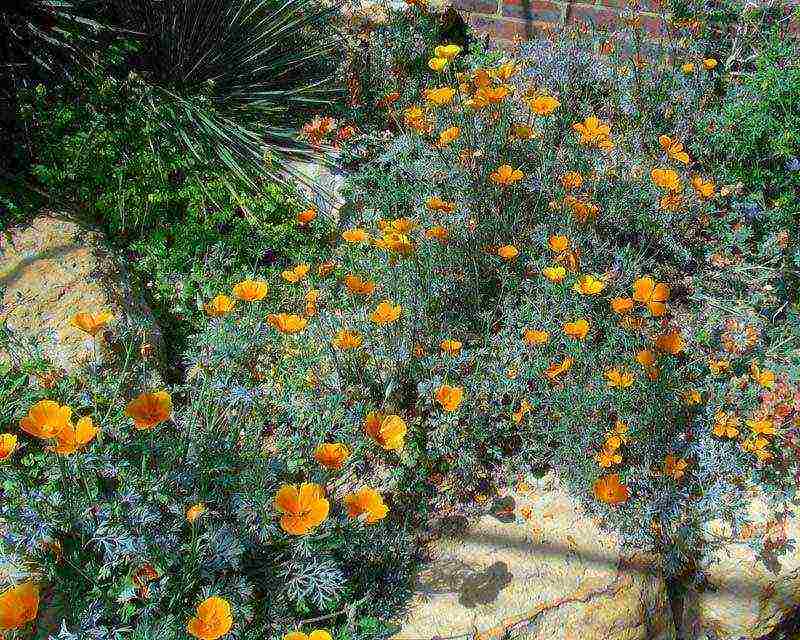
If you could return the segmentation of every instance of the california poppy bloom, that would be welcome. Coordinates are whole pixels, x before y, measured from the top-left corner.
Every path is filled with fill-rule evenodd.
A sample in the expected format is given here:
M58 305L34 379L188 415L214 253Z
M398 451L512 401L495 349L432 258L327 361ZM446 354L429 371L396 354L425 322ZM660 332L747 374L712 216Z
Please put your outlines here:
M341 329L336 335L333 340L334 346L341 350L349 350L357 348L363 343L363 337L358 332Z
M449 236L449 232L443 226L436 225L427 230L425 235L430 238L442 241L446 240Z
M318 267L317 272L319 277L324 277L328 275L332 272L335 267L335 263L331 262L322 262Z
M747 420L746 423L752 432L758 435L774 435L776 432L776 428L773 421L767 418L759 418L761 419Z
M566 269L562 266L551 266L543 269L542 272L545 277L550 281L558 283L563 281L566 276Z
M373 524L386 517L389 510L385 504L381 495L376 491L369 487L363 487L357 492L348 494L344 498L344 503L347 509L348 515L353 518L362 518L366 524Z
M703 65L705 69L710 71L717 67L718 63L717 59L711 58L707 58L703 60Z
M612 505L623 503L629 499L629 493L627 487L620 482L619 474L612 474L600 478L593 484L593 490L595 497L599 500Z
M19 425L22 430L37 438L48 439L55 437L70 424L72 409L68 406L62 406L52 400L41 400L32 406L25 417L21 420Z
M102 329L106 326L109 321L113 319L113 315L106 311L95 313L81 312L74 315L72 319L72 324L93 337Z
M610 150L614 145L610 138L610 126L600 120L595 116L589 116L582 122L575 123L571 126L575 132L579 134L579 140L580 144L597 147L604 150Z
M206 599L198 605L195 615L187 624L187 632L199 640L217 640L229 632L233 623L231 608L230 604L223 598L214 596Z
M673 140L668 136L662 134L659 138L659 143L662 148L667 153L668 157L684 164L688 164L690 160L689 156L684 150L683 144Z
M662 316L666 313L666 302L669 298L670 292L669 286L663 283L656 283L650 276L637 279L633 284L633 299L645 305L649 310L652 315L657 317Z
M452 202L443 201L439 196L431 196L426 201L426 205L429 210L434 211L441 211L447 213L452 213L456 208L456 204Z
M741 448L745 451L754 454L761 462L768 460L773 457L771 452L767 448L769 442L766 438L757 437L755 438L749 438L741 443Z
M39 601L39 590L35 583L28 581L6 590L0 596L0 630L11 630L20 628L37 618Z
M518 249L513 245L504 245L499 247L497 251L498 255L505 260L509 261L516 257L519 253Z
M570 337L582 340L587 336L589 328L589 324L587 320L583 318L581 318L573 322L569 322L565 323L563 329L565 334Z
M683 208L683 196L677 192L670 192L660 198L659 202L659 206L662 210L674 212L680 212Z
M492 76L499 80L506 81L515 75L518 69L518 67L514 61L508 61L499 66L497 69L491 71Z
M319 445L315 451L314 456L315 460L322 466L331 470L340 470L350 455L349 448L340 443L324 443Z
M172 403L171 396L165 390L153 393L142 393L129 403L126 408L125 414L133 419L135 428L141 430L146 430L151 429L169 419L172 412Z
M400 316L402 309L402 305L394 305L391 300L384 300L375 309L370 316L371 321L380 325L387 325L396 321Z
M605 372L604 375L607 380L607 383L610 388L626 388L631 386L634 381L634 375L629 372L621 372L618 368L614 368Z
M369 412L365 419L365 431L367 435L383 448L387 450L399 450L403 448L404 444L404 438L407 432L407 426L400 416L394 415L385 415L375 412Z
M448 59L439 57L434 57L428 60L428 66L432 71L440 72L446 67L448 63Z
M442 106L451 103L455 94L455 90L451 87L442 87L438 88L429 88L424 90L423 93L424 98L430 103L436 106Z
M715 193L714 183L712 181L708 181L697 175L692 177L691 183L694 190L698 197L705 200L713 197Z
M636 357L637 362L645 368L654 366L656 361L656 356L654 352L650 350L641 350L637 352Z
M264 298L267 295L268 289L267 283L263 281L249 280L245 280L235 285L233 289L233 293L235 297L241 300L250 302L260 300Z
M199 503L192 506L187 510L186 515L186 519L191 525L207 511L206 507L203 503Z
M664 474L672 478L676 481L678 481L684 476L686 467L688 466L687 461L671 454L666 456L664 463Z
M369 235L363 229L359 228L353 228L342 233L342 237L346 242L353 243L365 242L369 239Z
M595 295L601 292L605 287L605 282L602 280L590 274L579 277L573 286L573 291L586 295Z
M651 170L651 178L654 184L659 187L671 191L681 191L683 187L681 183L679 175L673 169L655 168Z
M354 274L350 274L345 277L344 284L351 293L363 295L369 295L373 293L375 288L375 282L363 279L359 276Z
M548 245L551 250L557 253L560 253L569 249L569 240L566 236L560 235L551 235L548 239Z
M311 207L302 211L298 213L296 217L298 222L302 226L307 226L311 222L317 217L317 212L315 208Z
M496 87L484 87L479 89L476 93L476 98L481 98L491 104L497 104L503 101L512 91L512 87L506 84L502 84Z
M522 171L518 169L515 169L509 165L505 164L500 166L490 174L490 180L496 184L503 186L508 186L522 179L524 175Z
M332 640L330 633L324 630L315 630L308 634L298 631L290 632L284 635L283 640ZM418 0L414 0L415 3Z
M442 385L435 393L435 399L446 411L451 412L456 411L460 405L463 399L463 388L446 385Z
M606 446L604 446L598 453L595 458L600 467L607 468L615 464L620 464L622 461L622 456L618 449Z
M440 132L438 140L438 144L441 146L446 146L456 140L460 135L460 127L450 127Z
M304 483L300 485L290 484L281 486L275 497L275 509L282 514L280 524L283 530L291 535L305 535L318 526L327 518L329 511L329 502L324 496L322 487L313 483Z
M561 104L556 98L548 95L540 95L529 100L528 103L530 109L537 115L548 115L554 112Z
M735 438L738 434L739 418L734 414L729 414L723 411L718 410L715 415L715 423L711 433L719 437Z
M53 450L57 453L66 455L71 454L94 439L98 431L89 416L80 418L75 426L70 423L56 435L57 443Z
M681 68L682 72L687 75L693 73L694 69L694 64L689 62L685 63L681 66Z
M437 57L446 59L448 61L452 61L461 51L461 47L457 45L453 44L448 44L446 45L440 45L435 47L434 51L434 55Z
M278 313L280 314L269 314L266 321L282 333L289 334L293 334L303 330L306 326L308 322L307 318L304 318L295 314Z
M447 339L440 342L440 348L445 352L451 355L455 355L461 351L462 345L460 341L451 339Z
M611 299L610 304L612 310L619 314L625 313L633 309L634 304L634 300L632 298L622 297L618 297Z
M546 331L529 328L523 332L523 339L528 345L533 346L546 343L549 340L550 334Z
M17 446L18 439L16 435L8 433L0 434L0 461L5 461L12 455Z
M655 345L658 350L676 355L682 351L684 347L683 340L680 331L676 330L671 331L671 332L658 336L655 341Z
M296 283L306 276L311 267L307 264L299 264L292 268L283 271L281 275L285 281L293 284Z
M762 369L754 362L752 362L750 368L750 374L753 380L761 386L765 388L772 389L775 384L775 373L767 369Z
M607 434L605 446L613 450L618 449L623 443L627 442L628 425L623 420L616 420L614 427L611 432Z
M221 294L216 296L209 302L204 305L204 309L207 314L212 317L222 317L231 311L233 307L233 301L228 296Z
M568 191L578 189L582 186L583 182L583 178L581 174L575 171L571 171L564 174L561 178L561 182L564 189Z
M376 246L393 252L404 256L413 253L414 249L414 245L408 236L402 233L396 232L389 233L379 240L375 242Z
M687 389L684 395L684 401L688 406L692 406L701 403L702 399L700 392L696 389L690 388L692 389Z
M552 381L555 381L558 376L570 369L573 363L573 359L571 357L567 357L560 363L553 363L544 371L543 375Z

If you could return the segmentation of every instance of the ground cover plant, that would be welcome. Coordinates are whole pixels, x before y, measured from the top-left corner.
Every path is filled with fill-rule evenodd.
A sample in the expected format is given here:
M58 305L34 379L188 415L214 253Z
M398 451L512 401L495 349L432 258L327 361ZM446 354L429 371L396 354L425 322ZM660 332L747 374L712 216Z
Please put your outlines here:
M524 475L552 469L591 512L632 547L657 552L667 578L684 586L700 581L710 555L720 544L709 524L722 520L772 566L795 548L781 528L800 473L800 309L791 288L797 209L792 202L791 135L774 148L779 122L768 108L747 127L740 115L765 77L775 88L774 103L784 105L797 67L796 51L778 31L765 33L755 62L729 78L711 44L692 36L692 24L674 24L674 38L648 43L634 20L618 36L569 29L504 55L441 40L427 47L410 86L386 86L370 106L369 125L335 123L322 114L303 129L316 143L335 141L350 174L339 232L328 245L328 223L312 208L291 216L292 232L319 241L314 253L301 247L278 269L244 259L234 270L197 288L192 335L180 353L185 374L159 387L145 387L146 366L121 358L61 377L34 357L6 365L0 399L4 480L0 520L8 591L0 595L0 625L20 637L48 635L38 603L63 625L56 638L264 638L289 640L384 637L397 628L432 520L445 513L474 513ZM133 352L142 348L122 323L96 309L76 309L75 321L99 352L108 349L107 331ZM379 42L390 42L401 20L426 21L424 9L412 4L372 32ZM753 488L775 509L768 528L754 528L745 508ZM721 153L718 136L726 137L762 164ZM188 215L188 235L207 228L207 217ZM168 272L166 252L148 263Z

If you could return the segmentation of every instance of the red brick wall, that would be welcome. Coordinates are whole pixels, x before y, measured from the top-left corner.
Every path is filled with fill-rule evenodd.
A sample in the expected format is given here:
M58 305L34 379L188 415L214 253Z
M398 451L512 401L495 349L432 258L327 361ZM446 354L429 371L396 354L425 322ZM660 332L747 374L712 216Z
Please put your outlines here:
M633 0L638 9L632 10L630 0L452 0L453 6L467 18L469 23L481 33L487 34L498 40L508 42L518 38L529 39L542 32L547 26L586 23L599 27L613 27L620 18L620 12L624 10L627 16L637 15L644 29L653 36L661 35L665 27L665 15L661 0ZM800 4L800 0L782 0L786 5L788 11ZM787 30L796 34L800 32L797 21L793 21Z

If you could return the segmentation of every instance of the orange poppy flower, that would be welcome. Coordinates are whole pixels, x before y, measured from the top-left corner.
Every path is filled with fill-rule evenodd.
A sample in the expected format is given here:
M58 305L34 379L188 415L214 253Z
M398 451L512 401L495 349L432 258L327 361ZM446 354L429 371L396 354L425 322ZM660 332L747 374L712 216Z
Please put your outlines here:
M670 192L662 197L659 201L659 205L662 210L676 212L682 210L683 206L683 198L681 194L676 192Z
M37 619L39 600L39 590L35 583L28 581L6 590L0 596L0 630L11 630L20 628Z
M729 414L720 410L715 413L715 423L712 431L716 436L720 437L735 438L738 434L739 418L734 414Z
M216 296L209 302L204 305L204 309L207 314L212 317L222 317L231 311L233 307L233 301L228 296L221 294Z
M365 242L369 240L369 235L363 229L359 228L353 228L342 233L342 237L346 242L353 243Z
M227 634L231 629L233 622L231 606L225 599L214 596L206 599L198 605L195 615L187 624L187 632L199 640L216 640Z
M460 136L460 127L449 127L441 132L439 135L438 142L439 146L446 146L453 142Z
M141 430L146 430L151 429L169 419L172 412L172 402L170 394L165 391L160 391L153 393L142 393L129 403L126 408L125 414L133 419L135 428Z
M446 385L442 385L436 392L435 397L436 401L442 406L445 411L452 412L457 410L463 399L463 388Z
M286 281L293 284L298 282L306 276L310 269L309 264L299 264L292 268L282 272L282 278Z
M699 391L695 389L687 389L684 395L684 401L688 406L692 406L698 404L703 400Z
M93 337L102 329L106 326L109 321L113 319L113 315L106 311L95 313L81 312L74 315L72 319L72 324Z
M676 355L682 351L684 347L684 343L680 331L676 330L671 331L671 332L658 336L655 341L655 345L658 350Z
M290 484L281 486L275 497L275 509L282 514L280 521L281 528L290 535L305 535L318 526L327 518L329 511L329 504L320 485L312 483L304 483L300 485Z
M593 486L593 490L595 497L599 500L612 505L621 504L628 500L629 494L627 487L620 482L619 474L612 474L600 478L596 480Z
M250 302L263 299L267 294L268 290L268 286L266 282L253 280L245 280L236 284L233 288L233 293L235 297L241 300Z
M199 503L192 506L187 510L186 515L186 519L191 525L207 511L206 506L202 503Z
M657 283L650 277L643 277L636 280L633 284L633 299L645 305L653 316L663 316L666 312L666 302L669 298L670 292L668 285L661 283Z
M622 461L622 456L618 449L605 446L598 452L595 458L600 467L607 468L615 464L620 464Z
M712 58L707 58L703 60L703 65L706 70L713 70L718 65L718 61L716 59Z
M511 93L512 89L509 85L502 84L496 87L483 87L479 88L475 95L476 100L483 101L490 104L496 104L501 102Z
M683 459L670 454L665 457L664 464L664 474L672 478L676 481L678 481L684 476L686 468L689 464Z
M702 199L709 199L713 197L715 192L714 182L705 180L699 176L696 175L692 177L691 183L694 190L698 197Z
M654 352L650 350L645 349L637 352L636 357L637 362L646 368L654 366L656 361L656 356Z
M519 424L522 420L525 414L532 410L532 407L529 402L525 399L523 399L518 410L512 413L512 419L515 423Z
M293 334L303 330L307 326L308 320L295 314L278 313L280 314L269 314L267 317L267 322L284 334Z
M55 437L70 424L72 409L68 406L62 406L52 400L41 400L33 405L29 410L27 415L20 421L19 425L22 430L35 437L43 439L50 439Z
M521 180L524 176L523 172L519 169L515 169L509 165L505 164L500 166L490 174L490 180L496 184L502 186L508 186Z
M445 241L450 233L444 227L436 225L432 227L426 231L426 237L432 238L441 241Z
M558 235L551 235L548 239L548 245L551 250L557 253L560 253L567 250L569 247L569 240L566 236Z
M79 419L76 426L73 427L70 422L57 436L57 443L53 450L57 453L66 455L74 453L79 448L87 444L93 440L98 432L91 418L87 416Z
M682 143L673 140L668 136L662 134L659 138L659 143L662 148L667 153L668 157L684 164L688 164L690 160L689 156L685 151Z
M313 207L304 210L298 213L296 217L298 222L302 226L306 226L317 217L317 211Z
M518 256L519 252L517 248L513 245L504 245L499 247L497 251L498 255L505 260L509 261Z
M682 64L681 69L684 74L689 75L694 72L694 64L692 63L687 62L687 63Z
M561 104L556 98L548 95L542 95L531 99L527 102L530 108L536 115L548 115L554 112Z
M506 81L515 75L518 70L518 67L514 61L509 61L502 64L496 69L491 72L492 76L499 80Z
M589 328L589 324L587 320L583 318L581 318L573 322L565 323L563 327L564 332L567 336L582 340L587 336Z
M775 373L767 369L760 369L758 365L754 362L752 362L750 368L750 374L753 380L763 387L770 389L774 387L775 383Z
M462 345L460 341L451 339L447 339L440 342L440 348L445 352L451 355L455 355L461 351Z
M322 262L318 267L317 272L319 277L324 277L330 274L334 270L335 266L335 262Z
M616 420L613 430L607 434L605 446L613 450L618 449L623 443L627 442L628 425L623 420Z
M428 88L423 91L423 96L427 102L436 106L442 106L451 103L455 94L455 90L451 87L440 87L438 88Z
M549 339L550 335L547 331L543 331L529 328L524 331L523 338L528 345L533 346L546 343Z
M580 144L597 147L604 150L608 150L613 149L614 145L610 138L610 126L594 116L589 116L582 122L575 123L571 126L575 132L579 134L579 140Z
M297 631L290 632L284 635L283 640L332 640L330 633L324 630L315 630L308 634ZM405 0L411 4L415 3L419 0Z
M18 439L16 435L8 433L0 434L0 461L5 461L12 455L17 446Z
M389 233L382 238L376 241L375 245L383 249L389 250L401 255L408 255L413 252L414 246L410 239L405 235L401 233Z
M447 66L448 62L447 58L434 57L428 60L428 66L432 71L440 72Z
M764 438L758 437L756 438L748 439L742 442L741 446L744 451L754 454L761 462L768 460L773 457L771 452L766 449L770 442Z
M354 493L349 494L344 497L344 503L347 509L348 516L361 519L367 524L373 524L386 517L389 510L380 494L370 487L364 487Z
M682 186L679 175L672 169L654 168L651 172L651 179L656 186L669 191L681 191L683 187Z
M634 379L633 373L627 372L621 372L618 368L614 368L605 372L604 375L607 380L608 387L613 388L626 388L632 386Z
M632 298L622 297L617 297L610 300L610 305L612 310L619 314L623 314L633 309L634 301Z
M401 417L396 415L385 415L375 412L369 412L365 419L365 431L367 435L383 448L387 450L399 450L403 448L404 444L404 438L407 432L407 426Z
M567 357L560 363L553 363L544 371L543 375L552 381L555 381L558 376L568 371L571 367L573 363L573 359L571 357Z
M558 283L563 281L566 276L566 269L562 266L551 266L543 269L542 272L545 277L550 281Z
M586 275L580 276L573 286L573 291L586 295L595 295L601 292L605 287L605 282L602 280L590 274Z
M341 329L336 335L333 340L334 346L343 351L358 348L363 343L363 337L358 332Z
M773 421L767 418L760 418L762 419L748 420L746 422L747 426L757 435L774 435L776 432L776 428Z
M433 196L427 199L426 204L427 208L432 211L441 211L447 213L452 213L456 208L456 204L452 202L443 201L439 196Z
M571 171L564 174L561 178L561 182L564 189L568 191L578 189L582 186L583 182L583 178L581 174L577 172Z
M375 288L375 282L363 279L359 276L354 274L350 274L345 277L344 284L351 293L363 295L369 295L373 293Z
M370 316L371 321L380 325L387 325L393 323L400 317L402 309L402 305L394 305L391 300L383 300L375 309Z
M435 47L434 51L434 55L439 58L443 58L448 61L452 61L462 50L460 46L453 44L449 44L445 45L440 45Z
M319 445L315 451L314 456L315 460L322 466L331 470L340 470L350 456L350 451L345 445L338 443L324 443Z

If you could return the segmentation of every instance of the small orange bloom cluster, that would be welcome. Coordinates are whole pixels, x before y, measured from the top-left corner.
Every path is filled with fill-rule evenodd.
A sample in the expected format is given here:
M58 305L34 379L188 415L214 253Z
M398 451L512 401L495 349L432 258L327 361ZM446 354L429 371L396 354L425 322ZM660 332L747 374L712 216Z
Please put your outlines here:
M80 418L75 425L72 421L72 409L68 406L49 400L41 400L32 406L19 424L21 430L37 438L45 440L54 440L55 444L49 449L63 455L71 454L92 441L98 432L91 418L87 416ZM2 434L2 447L0 451L0 459L4 460L8 458L14 450L17 444L17 437L11 434Z

